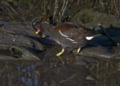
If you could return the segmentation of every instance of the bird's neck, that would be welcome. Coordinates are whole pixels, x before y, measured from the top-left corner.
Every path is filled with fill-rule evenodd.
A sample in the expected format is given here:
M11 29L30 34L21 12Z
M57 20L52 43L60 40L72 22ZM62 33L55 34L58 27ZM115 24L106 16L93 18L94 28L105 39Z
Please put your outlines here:
M44 33L47 35L50 35L52 33L53 27L52 25L48 24L44 23L46 24L42 24L42 28L44 29Z

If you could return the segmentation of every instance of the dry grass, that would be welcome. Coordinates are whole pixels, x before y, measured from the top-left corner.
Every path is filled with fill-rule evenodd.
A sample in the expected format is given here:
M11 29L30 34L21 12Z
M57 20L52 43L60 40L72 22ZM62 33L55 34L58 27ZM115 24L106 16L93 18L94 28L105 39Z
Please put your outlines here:
M119 16L120 14L120 0L1 0L0 3L0 21L13 21L11 22L20 21L31 21L36 18L38 17L42 17L45 19L43 20L51 21L47 19L52 16L53 18L53 22L61 22L67 20L65 19L70 19L78 12L82 9L87 8L87 9L91 9L91 8L95 10L100 12L104 12L115 15Z

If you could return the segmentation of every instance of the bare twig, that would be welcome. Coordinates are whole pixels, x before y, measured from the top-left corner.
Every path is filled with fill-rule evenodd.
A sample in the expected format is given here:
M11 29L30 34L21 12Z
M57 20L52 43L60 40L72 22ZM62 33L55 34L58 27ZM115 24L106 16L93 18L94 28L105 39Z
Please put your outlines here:
M1 3L4 5L6 5L6 6L10 8L8 9L10 9L15 13L13 14L18 14L17 10L16 12L14 8L10 6L7 2L2 1Z
M119 17L119 12L117 7L116 0L112 0L114 1L115 8L118 15Z
M53 22L55 17L55 16L57 12L58 6L58 0L55 0L55 6L53 16Z
M64 15L66 8L68 4L68 0L64 0L63 5L61 11L60 13L59 11L59 18L61 19Z

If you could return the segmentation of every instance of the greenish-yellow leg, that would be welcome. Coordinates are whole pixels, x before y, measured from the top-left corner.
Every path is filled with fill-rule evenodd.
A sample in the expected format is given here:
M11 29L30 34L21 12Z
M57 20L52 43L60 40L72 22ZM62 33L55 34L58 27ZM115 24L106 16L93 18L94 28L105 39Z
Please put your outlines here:
M80 47L77 49L77 53L80 54L81 54L80 51L81 53L81 48Z
M60 55L62 55L64 52L64 48L61 50L62 51L55 55L61 60L62 64L64 64L64 62Z
M64 53L64 49L63 47L62 51L55 55L58 56L59 56L63 54Z

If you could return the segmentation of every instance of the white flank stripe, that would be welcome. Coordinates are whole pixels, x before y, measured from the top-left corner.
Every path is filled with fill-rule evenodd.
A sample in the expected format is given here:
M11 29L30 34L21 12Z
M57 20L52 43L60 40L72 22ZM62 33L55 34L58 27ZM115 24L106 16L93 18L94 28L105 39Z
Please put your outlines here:
M68 38L68 36L63 34L59 29L59 33L63 36L67 38Z
M85 36L86 40L91 40L95 37L93 36L86 36L86 38Z
M73 42L74 43L78 43L76 41L70 38L65 38L67 39Z
M70 38L66 35L64 34L59 30L59 32L62 36L71 41L74 43L78 43L76 41Z

